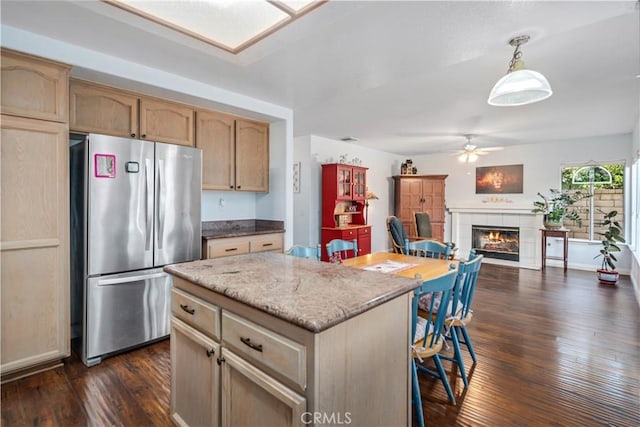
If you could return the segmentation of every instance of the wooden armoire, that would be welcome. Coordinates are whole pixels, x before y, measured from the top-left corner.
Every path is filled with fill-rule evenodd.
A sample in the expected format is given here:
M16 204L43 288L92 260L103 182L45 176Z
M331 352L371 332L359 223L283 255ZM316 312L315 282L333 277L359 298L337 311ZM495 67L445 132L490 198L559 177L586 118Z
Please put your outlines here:
M433 235L432 238L444 242L445 205L445 180L448 175L400 175L393 176L395 183L395 214L402 222L408 236L417 236L414 220L414 212L427 212L430 217Z

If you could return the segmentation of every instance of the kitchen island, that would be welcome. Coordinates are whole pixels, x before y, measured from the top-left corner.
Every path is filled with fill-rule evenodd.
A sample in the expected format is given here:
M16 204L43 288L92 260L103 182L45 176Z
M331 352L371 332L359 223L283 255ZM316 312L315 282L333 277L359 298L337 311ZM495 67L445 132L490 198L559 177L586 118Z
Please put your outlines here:
M171 415L179 425L303 425L340 424L389 426L410 424L411 407L409 334L411 290L418 286L415 280L273 253L257 253L171 265L164 269L174 276L171 345L172 381Z

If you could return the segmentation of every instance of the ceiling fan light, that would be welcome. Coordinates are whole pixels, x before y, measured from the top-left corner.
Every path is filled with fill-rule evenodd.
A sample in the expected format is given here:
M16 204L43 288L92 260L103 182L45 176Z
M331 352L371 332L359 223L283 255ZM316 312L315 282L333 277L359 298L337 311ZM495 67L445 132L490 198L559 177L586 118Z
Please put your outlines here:
M474 153L470 153L468 156L468 162L471 163L472 163L478 160L478 156Z
M541 73L531 70L521 69L509 73L501 78L494 86L488 98L488 104L495 106L516 106L529 104L541 101L551 96L553 92L547 79Z

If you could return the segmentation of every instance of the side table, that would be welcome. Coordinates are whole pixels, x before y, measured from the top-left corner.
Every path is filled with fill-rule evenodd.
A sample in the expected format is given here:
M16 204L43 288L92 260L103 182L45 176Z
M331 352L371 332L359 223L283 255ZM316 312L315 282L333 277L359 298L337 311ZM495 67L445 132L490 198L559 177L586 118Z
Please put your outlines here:
M562 259L564 264L564 271L567 272L568 250L568 236L569 230L564 228L558 229L551 229L541 228L542 246L542 264L541 268L544 272L546 261L546 259ZM558 237L563 238L563 257L547 257L546 252L546 245L547 237Z

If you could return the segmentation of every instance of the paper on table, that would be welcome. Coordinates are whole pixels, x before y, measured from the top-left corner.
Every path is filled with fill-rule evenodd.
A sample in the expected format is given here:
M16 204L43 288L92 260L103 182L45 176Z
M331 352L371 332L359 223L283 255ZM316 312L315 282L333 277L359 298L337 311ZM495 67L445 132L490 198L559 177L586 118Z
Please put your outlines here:
M390 273L399 271L413 267L418 264L403 263L392 261L386 261L381 263L372 265L362 268L365 270L382 272L383 273Z

